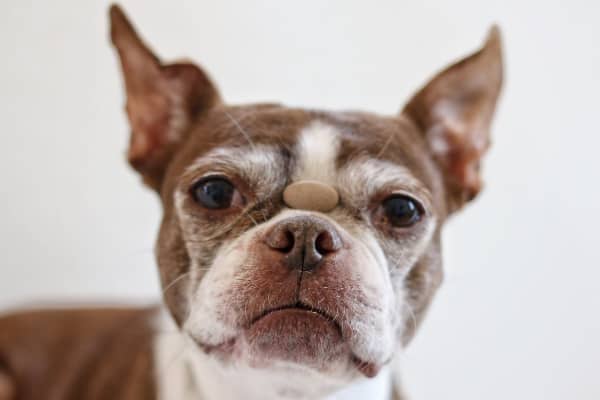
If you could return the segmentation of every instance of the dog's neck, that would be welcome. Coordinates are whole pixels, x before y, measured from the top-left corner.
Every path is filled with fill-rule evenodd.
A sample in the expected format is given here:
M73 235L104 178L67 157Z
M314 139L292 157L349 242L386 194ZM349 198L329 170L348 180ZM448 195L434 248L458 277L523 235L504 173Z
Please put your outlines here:
M384 368L376 378L364 379L343 388L344 383L334 381L318 384L323 378L317 378L311 370L301 371L283 368L276 370L264 370L241 366L223 367L219 362L200 351L192 341L180 332L166 311L160 315L155 344L156 373L160 400L234 400L242 398L248 400L339 400L365 398L390 398L391 382L391 375L388 368Z

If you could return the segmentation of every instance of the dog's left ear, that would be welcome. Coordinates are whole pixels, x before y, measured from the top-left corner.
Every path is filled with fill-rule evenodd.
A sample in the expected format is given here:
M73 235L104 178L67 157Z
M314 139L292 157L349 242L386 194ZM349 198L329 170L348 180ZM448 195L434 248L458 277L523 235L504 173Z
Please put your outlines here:
M500 31L497 27L493 27L483 47L477 52L442 71L414 96L404 109L402 113L412 119L422 131L425 136L433 156L443 172L448 195L449 211L454 211L478 194L482 187L479 169L480 161L489 145L489 131L502 82L503 73Z
M142 176L145 183L158 190L169 161L177 148L185 139L192 122L208 109L220 103L219 94L207 75L196 65L189 63L162 64L137 35L131 24L118 6L114 5L110 8L111 39L118 52L123 74L127 98L126 108L132 132L128 152L128 161Z

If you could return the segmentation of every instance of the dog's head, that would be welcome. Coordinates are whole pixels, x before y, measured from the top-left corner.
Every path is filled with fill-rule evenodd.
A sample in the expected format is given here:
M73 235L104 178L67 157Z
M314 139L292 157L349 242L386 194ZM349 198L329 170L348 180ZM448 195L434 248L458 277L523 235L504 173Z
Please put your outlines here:
M112 38L120 56L127 96L127 111L132 130L128 155L130 163L162 198L164 213L156 250L166 303L179 325L203 350L225 364L243 364L258 368L310 371L325 377L347 380L363 374L371 377L411 338L442 278L440 251L440 230L446 218L476 196L481 187L479 165L489 143L488 134L502 79L500 39L494 28L481 50L441 72L413 97L399 115L385 116L355 112L330 112L289 108L273 104L231 106L223 103L215 86L200 68L190 63L164 64L143 44L118 8L111 8Z

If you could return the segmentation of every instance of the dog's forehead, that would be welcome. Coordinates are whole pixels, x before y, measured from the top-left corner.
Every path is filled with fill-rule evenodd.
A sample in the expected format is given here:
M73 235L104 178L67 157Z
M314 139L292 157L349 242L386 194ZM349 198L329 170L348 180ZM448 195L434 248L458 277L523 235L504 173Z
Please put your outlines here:
M362 155L404 164L410 164L415 155L422 153L413 149L423 143L410 122L401 116L384 116L361 112L333 112L285 107L271 104L260 104L247 106L225 107L217 109L202 123L194 136L202 142L208 137L211 143L220 147L245 146L256 144L266 144L279 146L290 149L300 147L310 148L314 150L331 145L337 150L338 156L336 162L341 165L350 158Z
M397 174L401 173L432 191L436 190L435 175L429 154L420 135L412 123L401 116L383 116L360 112L331 112L293 108L276 105L258 105L217 108L200 121L190 134L190 139L182 149L176 168L180 175L197 166L217 161L222 163L239 164L232 167L248 166L255 162L267 163L262 168L267 168L274 155L286 162L285 168L273 165L277 170L268 173L277 172L289 181L314 180L335 185L338 171L351 164L360 167L368 163L372 165L371 171L383 170L382 165L393 168ZM375 160L381 164L373 168Z

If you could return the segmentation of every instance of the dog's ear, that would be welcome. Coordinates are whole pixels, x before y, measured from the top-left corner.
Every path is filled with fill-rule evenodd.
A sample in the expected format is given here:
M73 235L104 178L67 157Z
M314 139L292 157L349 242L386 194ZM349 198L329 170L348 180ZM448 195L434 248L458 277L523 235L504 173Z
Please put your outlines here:
M117 50L122 70L126 92L126 110L132 130L128 152L128 161L142 175L144 182L155 189L159 189L167 165L177 147L186 137L191 124L201 114L220 102L218 91L204 72L198 66L188 63L163 64L140 39L122 11L118 6L114 5L110 7L111 39Z
M482 185L479 171L480 161L489 145L489 131L501 85L503 74L501 41L499 29L494 26L491 30L485 44L479 51L449 67L433 78L425 87L420 90L404 108L403 113L414 121L426 137L430 150L443 171L447 190L450 211L456 210L479 193Z

